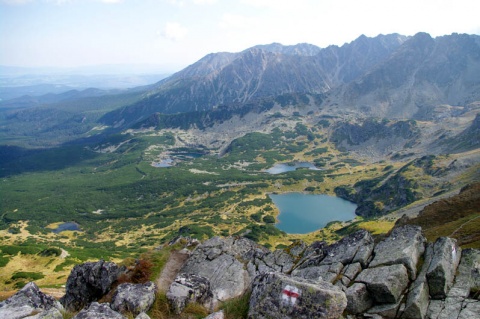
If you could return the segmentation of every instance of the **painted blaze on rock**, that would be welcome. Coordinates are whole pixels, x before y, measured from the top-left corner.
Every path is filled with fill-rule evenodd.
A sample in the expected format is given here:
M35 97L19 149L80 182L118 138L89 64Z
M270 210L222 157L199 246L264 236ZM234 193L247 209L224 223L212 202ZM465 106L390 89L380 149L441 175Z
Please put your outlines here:
M321 318L326 318L330 319L339 318L346 307L347 301L345 294L341 289L327 282L294 277L279 273L265 273L256 277L253 284L252 295L250 299L250 304L248 318L253 319L265 319L269 318L284 319L296 318L300 319Z
M281 297L283 302L287 304L294 306L301 294L301 290L294 286L286 285L282 292L282 296Z

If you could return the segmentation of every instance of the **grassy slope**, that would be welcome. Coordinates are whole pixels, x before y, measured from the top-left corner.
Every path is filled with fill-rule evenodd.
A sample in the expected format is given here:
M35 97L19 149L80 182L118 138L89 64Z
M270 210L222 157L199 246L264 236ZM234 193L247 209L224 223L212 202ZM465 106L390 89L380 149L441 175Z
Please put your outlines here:
M358 219L350 226L346 223L334 223L327 228L306 235L282 234L272 225L254 220L253 215L274 216L279 213L265 194L272 192L303 191L332 194L336 186L353 185L359 181L390 175L407 164L403 162L363 164L349 154L340 152L327 140L327 129L316 125L296 125L297 119L280 130L274 130L270 134L251 133L234 141L225 157L207 156L182 162L172 168L156 168L149 165L166 150L179 145L175 130L119 135L100 145L93 145L88 148L74 146L27 155L4 168L1 188L0 231L0 266L5 266L2 274L3 287L13 287L22 280L11 280L19 264L34 261L43 265L45 278L38 282L45 286L58 285L65 282L65 276L75 263L102 258L109 260L119 260L157 246L179 234L203 239L215 235L230 235L243 233L247 229L253 230L251 235L261 243L273 248L288 245L296 239L336 241L343 235L342 228L364 228L375 233L386 233L394 224L395 218L384 218L380 221ZM323 171L301 170L272 176L261 171L277 161L305 160L314 162L324 167ZM447 186L426 175L415 166L407 173L420 179L421 192L427 197ZM51 223L75 221L81 225L82 231L54 234L45 228ZM40 259L36 254L42 250L51 247L63 248L70 256ZM446 166L451 162L439 157L434 164Z

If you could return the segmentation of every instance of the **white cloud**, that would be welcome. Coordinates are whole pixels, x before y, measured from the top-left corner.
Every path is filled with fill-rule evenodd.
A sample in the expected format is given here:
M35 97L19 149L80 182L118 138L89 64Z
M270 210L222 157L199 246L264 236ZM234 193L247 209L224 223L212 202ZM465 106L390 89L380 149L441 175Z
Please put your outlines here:
M178 23L174 22L168 22L165 26L163 30L160 32L161 36L173 41L178 41L182 39L186 36L188 32L187 28L184 27Z
M10 5L22 5L32 1L33 0L1 0L0 3Z
M218 1L216 0L193 0L193 3L197 5L211 5L216 3Z
M252 26L256 23L254 18L243 15L226 13L222 17L220 22L219 25L224 28L247 28Z
M98 0L101 2L109 4L115 4L120 3L123 1L121 0Z

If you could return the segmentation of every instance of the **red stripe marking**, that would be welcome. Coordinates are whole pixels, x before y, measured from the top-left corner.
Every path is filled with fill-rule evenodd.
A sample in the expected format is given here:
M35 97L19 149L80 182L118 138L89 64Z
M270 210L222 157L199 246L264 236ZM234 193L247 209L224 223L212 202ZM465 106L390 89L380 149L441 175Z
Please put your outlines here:
M282 294L283 292L283 294L288 296L289 297L298 298L299 296L299 294L293 291L287 290L283 290Z

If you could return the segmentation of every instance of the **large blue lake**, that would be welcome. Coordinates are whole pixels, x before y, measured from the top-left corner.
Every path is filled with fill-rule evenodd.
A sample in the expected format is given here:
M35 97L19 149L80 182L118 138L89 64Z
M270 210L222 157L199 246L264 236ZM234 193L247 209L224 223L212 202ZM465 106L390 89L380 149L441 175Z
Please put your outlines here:
M332 221L347 221L355 218L355 210L358 205L334 196L297 193L286 193L284 194L270 194L269 196L280 211L278 218L279 221L276 225L277 228L291 234L302 234L311 232L322 228Z

